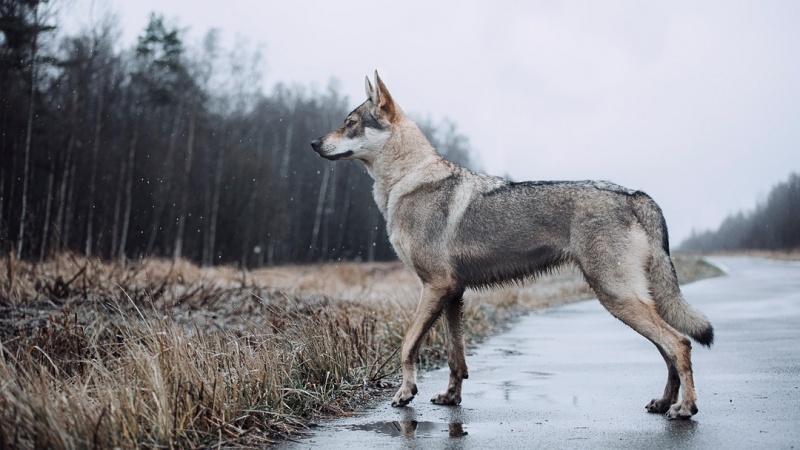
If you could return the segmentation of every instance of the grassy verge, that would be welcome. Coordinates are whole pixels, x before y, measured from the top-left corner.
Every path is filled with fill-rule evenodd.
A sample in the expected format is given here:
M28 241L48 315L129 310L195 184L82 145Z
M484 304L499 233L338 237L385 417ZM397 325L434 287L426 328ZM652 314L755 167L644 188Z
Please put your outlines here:
M800 261L800 249L792 249L790 250L744 250L724 252L715 252L714 255L727 256L747 256L760 258L790 261Z
M396 353L416 302L420 284L398 263L352 264L287 267L246 272L230 268L200 268L183 261L143 260L123 266L65 255L39 265L5 257L0 266L0 448L120 448L260 445L275 442L303 428L310 416L350 412L394 381L397 363ZM468 293L464 310L466 338L473 342L498 330L519 314L545 306L591 297L590 291L575 270L566 269L515 289ZM429 335L422 354L423 366L443 362L444 334L438 326ZM708 276L706 269L683 270L703 265L695 257L676 258L679 273Z

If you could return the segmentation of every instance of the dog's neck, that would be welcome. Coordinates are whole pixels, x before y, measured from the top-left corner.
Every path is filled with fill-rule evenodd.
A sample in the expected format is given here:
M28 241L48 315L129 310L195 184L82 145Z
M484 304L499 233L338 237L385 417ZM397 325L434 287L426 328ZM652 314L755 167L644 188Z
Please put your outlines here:
M446 170L447 164L443 164L444 160L440 157L419 128L411 119L403 116L396 123L393 133L382 149L375 156L371 161L365 161L369 173L374 180L374 198L384 218L388 220L388 207L390 196L394 193L401 193L411 189L421 183L440 177L438 173L443 171L438 168Z

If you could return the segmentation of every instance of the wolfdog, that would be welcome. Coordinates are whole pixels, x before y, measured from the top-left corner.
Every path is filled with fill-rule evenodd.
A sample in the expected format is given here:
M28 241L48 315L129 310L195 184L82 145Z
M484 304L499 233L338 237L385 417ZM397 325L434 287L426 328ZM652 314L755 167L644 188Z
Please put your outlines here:
M464 289L493 287L524 280L566 264L576 264L604 307L614 316L652 342L666 361L668 376L663 395L646 404L647 412L664 413L671 419L687 419L698 412L690 358L691 344L682 332L704 346L711 346L715 334L707 318L683 299L669 251L667 227L659 206L645 193L602 181L549 181L513 182L472 172L440 157L414 122L397 105L376 71L373 84L366 78L367 100L346 117L343 126L310 143L314 151L328 160L361 160L374 180L374 198L387 223L388 236L400 260L417 274L422 283L421 298L401 348L402 385L392 399L392 406L405 406L417 395L416 364L422 340L440 315L444 314L448 340L449 382L446 391L436 394L430 401L441 405L460 405L462 382L467 376L461 318Z

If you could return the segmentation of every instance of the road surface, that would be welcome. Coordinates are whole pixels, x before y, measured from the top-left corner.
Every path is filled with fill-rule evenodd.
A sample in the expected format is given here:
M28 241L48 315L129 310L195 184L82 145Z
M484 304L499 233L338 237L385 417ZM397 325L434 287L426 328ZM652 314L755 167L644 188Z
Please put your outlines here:
M321 424L309 437L280 447L301 449L416 448L471 449L512 448L727 448L800 449L800 263L746 258L710 258L712 262L722 267L729 275L684 286L684 296L707 315L716 329L716 343L711 350L694 344L693 358L700 413L688 421L669 421L661 415L647 413L644 407L653 397L660 397L666 378L666 367L654 346L607 313L596 300L547 309L522 318L507 332L490 339L466 356L471 378L465 380L462 405L457 407L433 406L428 399L447 385L447 369L420 374L419 393L408 408L391 408L389 398L363 415Z

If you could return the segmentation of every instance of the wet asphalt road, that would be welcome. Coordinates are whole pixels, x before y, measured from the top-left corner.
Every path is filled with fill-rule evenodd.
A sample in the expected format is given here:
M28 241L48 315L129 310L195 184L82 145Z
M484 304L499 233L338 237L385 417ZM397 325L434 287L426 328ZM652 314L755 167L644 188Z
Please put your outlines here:
M661 415L647 413L644 407L650 399L661 395L666 379L666 367L654 346L607 313L596 300L553 308L524 317L509 331L488 340L466 357L471 377L465 380L462 405L454 408L430 405L429 398L447 385L447 369L420 374L419 393L408 408L391 408L389 398L363 415L322 424L309 437L280 448L431 448L466 449L517 448L771 448L800 448L800 263L744 258L710 258L729 275L684 286L685 297L707 315L716 329L716 345L710 350L695 344L693 358L700 413L688 421L669 421Z

